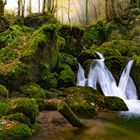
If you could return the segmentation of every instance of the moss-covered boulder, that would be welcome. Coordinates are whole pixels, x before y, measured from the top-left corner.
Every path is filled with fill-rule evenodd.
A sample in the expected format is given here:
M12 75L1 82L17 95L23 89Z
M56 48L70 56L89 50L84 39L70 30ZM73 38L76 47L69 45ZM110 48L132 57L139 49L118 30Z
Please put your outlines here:
M0 117L5 116L11 113L11 109L8 105L8 104L4 102L0 102Z
M7 44L4 48L0 50L0 83L1 83L8 86L7 87L12 89L14 86L14 90L20 86L30 82L33 81L41 81L43 78L43 74L47 72L48 71L50 71L56 66L59 54L59 47L61 44L60 37L56 34L57 26L58 25L50 24L49 25L45 25L41 27L41 28L34 32L26 27L20 26L15 26L6 31L1 34L0 33L0 38L3 37Z
M40 13L38 13L40 14L36 13L29 15L24 18L24 25L30 27L37 28L42 25L45 24L50 24L55 23L53 24L57 23L58 23L58 22L54 16L54 15L50 13L47 11L47 13L42 13L44 14Z
M45 109L48 110L57 110L58 104L61 104L59 103L63 100L62 99L56 98L51 98L53 99L49 99L45 100Z
M0 84L0 97L5 97L5 98L9 97L9 92L4 86Z
M28 124L26 125L31 126L30 119L22 113L14 113L16 114L11 114L3 118L10 120L11 121L17 121L21 123Z
M111 57L107 57L105 61L105 63L107 67L111 72L116 80L119 81L121 75L123 70L124 70L125 67L128 61L129 61L127 57L119 56L120 57L114 56L109 56Z
M75 57L69 54L65 53L61 52L63 53L60 53L60 55L58 59L58 64L57 62L56 71L59 73L62 69L63 71L63 65L66 64L70 66L75 73L77 70L78 65L77 61Z
M38 85L34 83L30 83L26 85L20 87L20 91L22 95L23 93L26 97L35 98L45 98L45 90L43 89Z
M106 42L102 44L102 45L98 47L94 45L90 48L92 51L96 51L94 50L101 52L103 54L105 55L103 56L122 56L120 55L124 56L131 57L134 55L139 55L140 53L139 54L140 50L139 52L140 46L139 48L140 44L139 43L134 41L128 40L111 40L113 41Z
M76 75L75 74L69 65L65 64L63 64L62 68L63 66L63 70L61 71L57 80L58 80L58 87L67 87L74 86L76 82Z
M98 92L92 88L88 87L83 87L77 86L79 87L71 87L66 90L66 101L67 103L71 108L76 115L82 117L87 118L91 118L97 114L100 109L101 111L104 107L103 102L103 96L100 95L99 92Z
M106 34L103 21L97 21L97 23L94 23L96 24L90 26L85 30L82 40L82 44L87 48L91 47L90 46L94 44L99 45L101 45L105 40L106 42L106 36L107 38Z
M104 99L104 103L106 108L112 111L127 111L128 109L125 103L121 98L113 96L106 96Z
M21 140L26 140L30 137L32 133L30 127L29 129L28 125L20 123L16 121L5 120L1 119L0 122L0 139L3 140L18 140L23 139Z
M22 113L30 119L31 123L35 123L36 117L37 116L39 111L38 112L38 107L36 103L35 99L31 98L32 99L26 98L16 98L18 99L14 99L10 100L9 104L10 108L11 109L13 113Z
M131 29L129 33L130 33L130 35L131 39L138 40L140 39L140 26L135 26L135 27ZM140 21L139 20L139 22L140 22Z
M81 52L82 52L83 48L82 43L81 45L81 40L84 32L83 28L77 26L63 25L62 26L59 31L59 35L65 39L65 45L61 48L60 49L61 52L63 52L76 56Z
M42 80L43 81L40 81L41 86L43 86L43 88L47 88L48 89L53 88L57 88L58 83L57 80L57 75L58 77L57 73L53 72L55 73L49 72L45 72L47 73L44 73L42 77L43 77Z
M8 20L4 19L6 18L2 16L0 18L0 33L8 29L9 28L9 24Z

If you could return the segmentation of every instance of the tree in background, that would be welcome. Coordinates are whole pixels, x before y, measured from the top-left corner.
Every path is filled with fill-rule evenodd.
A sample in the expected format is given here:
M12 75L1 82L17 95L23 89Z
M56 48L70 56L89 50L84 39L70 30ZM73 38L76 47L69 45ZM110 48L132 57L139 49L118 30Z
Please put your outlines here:
M0 0L0 17L3 16L4 16L4 8L7 3L7 0L3 1L4 0Z
M27 9L28 11L29 16L32 12L32 5L31 0L29 0L28 7Z
M42 9L42 13L45 13L46 5L46 0L43 0Z
M88 7L89 3L89 0L86 0L86 4L84 5L86 5L85 9L86 9L85 13L86 19L86 25L90 24L89 23L89 5Z
M105 0L105 6L106 20L108 21L112 20L121 19L121 8L120 4L118 0Z

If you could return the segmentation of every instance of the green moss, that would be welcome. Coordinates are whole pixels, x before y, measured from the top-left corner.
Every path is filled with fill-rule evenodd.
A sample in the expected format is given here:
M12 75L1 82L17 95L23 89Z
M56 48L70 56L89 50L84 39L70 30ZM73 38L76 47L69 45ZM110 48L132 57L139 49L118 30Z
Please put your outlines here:
M31 129L25 124L21 124L15 121L1 120L0 123L1 124L0 127L0 139L5 140L18 140L22 139L23 140L27 140L31 135ZM4 125L3 123L4 121Z
M0 33L3 32L9 28L9 23L7 19L4 18L6 17L1 16L0 19ZM0 44L0 46L1 46L1 45Z
M128 40L111 40L113 41L106 42L102 44L102 45L98 47L96 46L92 46L91 49L94 50L98 51L104 54L104 56L128 56L130 57L136 54L137 55L139 55L139 46L140 44L136 42Z
M31 123L35 123L36 117L38 114L38 109L35 99L23 98L17 98L19 99L14 99L10 100L9 105L13 113L22 113L30 119Z
M126 105L122 99L117 97L113 97L109 96L111 97L105 97L105 101L104 99L105 103L105 106L106 108L111 110L112 111L127 111L128 109Z
M9 97L9 92L4 86L0 84L0 97L7 97L5 98Z
M47 13L41 14L36 14L38 13L32 14L30 15L25 17L24 21L24 25L35 28L37 28L42 25L44 24L57 23L58 23L58 22L54 16L54 15L50 13L47 11Z
M45 109L45 100L42 98L38 98L37 97L36 102L38 106L39 111L41 111Z
M11 110L7 103L1 102L0 103L0 117L3 116L8 115L11 111Z
M72 69L72 70L77 71L77 60L74 58L75 57L69 54L64 53L60 53L60 54L56 68L56 71L59 72L63 69L63 65L65 64L69 65Z
M81 128L85 126L80 122L80 120L78 118L73 112L70 108L65 102L61 102L58 106L58 110L71 124L75 127Z
M20 88L20 92L26 96L26 97L35 98L45 98L45 93L44 89L43 89L38 85L34 83L30 83L24 86L21 86Z
M133 28L130 30L130 35L131 39L137 40L135 39L140 39L140 26L137 26Z
M43 77L44 72L48 72L53 69L56 65L59 54L59 48L61 44L59 41L60 39L56 32L58 26L54 24L48 24L50 25L45 25L41 27L37 31L33 32L32 29L22 26L14 26L8 30L0 34L0 38L1 37L5 39L2 41L6 41L7 45L3 48L0 51L0 81L3 85L4 84L8 86L10 90L14 90L11 88L15 87L14 91L15 90L20 86L30 82L33 81L41 81Z
M5 119L7 119L13 121L13 120L17 121L21 123L28 124L26 125L31 126L30 119L22 113L14 113L16 114L11 114L5 117Z
M86 29L88 30L86 30L82 40L82 44L86 47L88 48L89 47L93 44L100 45L106 40L106 34L104 26L104 23L102 21L98 21L96 24L91 26Z
M83 45L82 47L81 40L84 32L83 28L82 28L78 26L62 25L62 26L59 31L59 35L65 39L65 45L60 48L60 51L63 52L76 56L83 50Z
M57 88L57 80L54 73L53 73L48 72L44 74L43 77L43 81L44 87L51 88Z
M87 118L91 118L97 114L99 110L102 110L103 108L103 100L104 98L100 95L99 94L97 91L92 88L88 87L83 87L77 86L79 87L71 87L66 90L66 100L68 104L71 108L75 114L81 117Z
M67 87L75 85L76 81L75 80L75 75L71 68L67 65L63 65L64 69L64 70L61 71L58 78L58 87Z

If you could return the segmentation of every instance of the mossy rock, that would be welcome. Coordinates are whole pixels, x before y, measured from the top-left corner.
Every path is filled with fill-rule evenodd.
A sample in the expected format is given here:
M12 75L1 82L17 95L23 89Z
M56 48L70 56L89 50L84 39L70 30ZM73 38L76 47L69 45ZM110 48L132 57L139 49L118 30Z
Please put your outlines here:
M103 103L104 96L103 98L103 96L98 93L100 92L98 92L92 88L88 87L82 87L78 86L76 87L71 87L66 90L66 101L71 108L75 114L81 117L87 118L91 118L97 114L99 110L102 110L104 108Z
M11 113L11 109L10 108L6 102L0 102L0 117L5 116Z
M62 25L62 26L59 31L59 35L65 39L65 44L62 49L61 47L60 50L60 51L66 53L76 56L82 52L83 48L82 43L81 45L81 40L84 32L83 28L82 28L79 26L78 26Z
M4 17L1 16L0 19L0 33L5 31L6 30L10 27L8 20ZM1 45L0 44L0 46L1 46Z
M37 98L36 101L39 111L45 110L45 99L41 98Z
M0 97L4 97L5 98L9 97L9 92L4 86L0 84Z
M43 87L44 88L50 89L51 88L57 88L57 83L58 85L57 80L57 73L45 72L47 73L45 73L42 75L43 79L42 77L43 81L42 79L41 84Z
M59 58L58 57L58 62L56 67L56 71L59 72L63 69L63 64L66 64L70 66L74 72L77 71L77 67L78 67L77 61L75 57L69 54L61 52Z
M105 42L107 38L106 39L106 34L104 26L104 23L101 21L97 21L97 23L88 27L85 31L82 39L82 44L87 48L88 48L92 45L94 44L99 45L100 45L104 42Z
M49 99L45 100L45 109L48 110L57 110L58 105L59 105L62 100L58 98L51 98L53 99Z
M43 89L38 85L34 83L30 83L26 85L20 87L20 90L21 94L25 95L26 97L35 98L44 98L45 100L45 90Z
M26 27L20 26L14 26L8 30L0 34L0 37L3 37L7 44L5 47L0 50L0 82L3 84L7 85L7 87L12 91L14 86L14 90L17 90L19 86L24 85L32 81L41 81L43 77L42 74L46 73L46 71L49 72L56 66L59 54L59 48L61 44L59 40L61 38L57 35L56 31L58 26L53 24L49 25L43 25L41 28L34 32L30 29Z
M135 27L131 29L129 33L130 33L130 35L131 39L138 40L140 39L140 26L135 26Z
M35 121L39 111L36 103L35 99L31 98L32 99L26 98L16 98L18 99L14 99L10 100L9 105L13 113L22 113L30 119L31 123L35 123Z
M74 86L76 82L76 79L75 74L71 68L66 64L64 65L63 66L64 70L61 71L57 80L58 80L58 87L65 87Z
M55 24L56 23L57 25L58 22L54 16L54 15L48 12L46 13L40 14L36 13L29 15L24 18L24 25L30 27L37 28L42 25L45 24L49 24L52 23L50 24L54 23Z
M18 123L20 122L5 120L0 120L0 139L5 140L18 140L22 139L23 140L27 140L32 134L31 129L27 126L29 125Z
M106 42L102 44L102 45L98 47L94 45L89 49L92 49L94 52L95 50L101 52L103 54L105 55L103 56L127 56L132 57L134 55L138 55L140 54L139 52L140 44L134 41L128 40L111 40L113 41Z
M3 118L10 120L11 121L18 121L18 122L26 124L30 127L31 126L30 119L22 113L14 113L16 114L11 114Z
M125 67L129 59L127 57L119 56L121 57L113 56L109 56L111 57L107 57L105 60L105 63L108 69L109 69L116 80L119 81L121 75L123 70L124 70Z
M106 96L104 100L105 107L110 110L113 111L128 111L128 109L125 103L121 98L113 96Z

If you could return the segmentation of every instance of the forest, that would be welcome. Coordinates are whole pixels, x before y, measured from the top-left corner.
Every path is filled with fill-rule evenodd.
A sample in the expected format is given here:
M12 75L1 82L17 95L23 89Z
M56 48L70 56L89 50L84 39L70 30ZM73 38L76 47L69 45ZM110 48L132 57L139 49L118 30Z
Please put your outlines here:
M0 140L93 140L139 140L140 138L140 53L140 0L0 0Z

